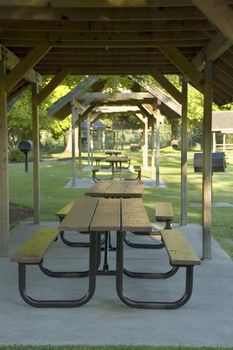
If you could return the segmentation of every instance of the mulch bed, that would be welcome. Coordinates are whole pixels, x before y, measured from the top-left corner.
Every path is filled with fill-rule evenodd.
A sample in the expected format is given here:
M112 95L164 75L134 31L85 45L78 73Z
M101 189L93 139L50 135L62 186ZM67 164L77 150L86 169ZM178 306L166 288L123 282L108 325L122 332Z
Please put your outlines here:
M15 226L21 221L33 216L33 209L24 206L20 206L15 204L10 203L9 211L10 221L10 226L11 228Z

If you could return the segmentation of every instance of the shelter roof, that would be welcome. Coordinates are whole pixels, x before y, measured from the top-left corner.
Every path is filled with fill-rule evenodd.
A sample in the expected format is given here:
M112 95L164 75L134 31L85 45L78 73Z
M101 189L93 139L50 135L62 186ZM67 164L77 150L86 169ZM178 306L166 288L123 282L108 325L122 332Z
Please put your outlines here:
M44 47L44 56L35 63L34 68L39 74L56 74L66 68L70 68L72 74L94 75L109 74L150 74L157 79L166 74L186 74L192 84L202 91L204 79L203 68L206 61L214 60L214 102L220 106L233 101L233 0L215 0L209 1L195 0L68 0L0 0L0 43L22 60L35 47Z
M96 130L96 129L103 130L101 129L106 129L106 125L103 124L100 120L96 120L92 125L92 128ZM82 122L81 127L85 129L87 129L87 120L86 120Z
M212 112L212 131L218 131L233 132L233 111L220 111L216 112Z

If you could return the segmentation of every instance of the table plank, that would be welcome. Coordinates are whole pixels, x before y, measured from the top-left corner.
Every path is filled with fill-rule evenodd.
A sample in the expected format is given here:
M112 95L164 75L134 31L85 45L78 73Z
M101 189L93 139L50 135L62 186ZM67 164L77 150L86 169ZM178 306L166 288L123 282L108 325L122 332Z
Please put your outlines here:
M145 231L148 232L152 231L152 227L150 222L142 200L138 198L131 198L129 199L122 199L121 203L122 219L122 231L128 231L126 230L137 232Z
M111 185L112 184L112 180L103 180L99 181L86 191L85 194L91 196L95 197L102 196Z
M112 181L111 185L107 188L105 192L105 196L112 197L122 197L126 189L128 184L124 181Z
M97 199L86 197L88 198L83 198L76 202L70 211L60 224L59 227L60 230L71 230L76 231L89 232L89 226L95 212L95 211L98 201Z
M144 185L142 181L131 181L129 180L126 188L124 192L124 197L142 197L144 189Z
M120 230L120 226L121 222L120 217L120 199L99 199L98 205L97 205L96 209L95 214L91 223L90 228L91 231L101 231Z

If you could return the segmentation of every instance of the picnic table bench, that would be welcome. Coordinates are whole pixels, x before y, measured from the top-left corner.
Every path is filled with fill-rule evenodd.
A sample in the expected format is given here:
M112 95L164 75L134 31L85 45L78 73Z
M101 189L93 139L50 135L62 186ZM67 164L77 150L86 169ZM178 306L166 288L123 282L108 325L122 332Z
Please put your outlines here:
M170 202L156 202L155 205L155 217L158 222L164 222L166 223L164 229L172 229L172 222L174 218L173 210L172 205ZM164 247L164 243L163 242L155 243L134 243L125 237L125 243L129 246L133 248L146 249L159 249ZM137 233L133 232L133 233L141 235L160 235L160 230L156 229L155 231L149 232L141 232Z

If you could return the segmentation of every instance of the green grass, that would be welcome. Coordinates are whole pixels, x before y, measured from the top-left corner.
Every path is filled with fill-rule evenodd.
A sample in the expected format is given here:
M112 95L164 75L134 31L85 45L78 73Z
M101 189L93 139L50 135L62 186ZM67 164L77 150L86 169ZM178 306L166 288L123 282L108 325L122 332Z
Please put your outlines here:
M42 162L40 167L41 185L41 220L55 220L55 212L70 201L85 196L85 188L78 189L64 188L64 186L71 176L71 161L64 162L62 161L56 162L52 161L50 162ZM155 201L167 200L172 202L175 216L175 222L180 223L180 200L181 196L180 185L180 152L169 148L161 149L160 164L160 170L161 178L166 184L167 188L146 188L144 192L143 199L151 221L154 221L154 205ZM17 166L10 165L9 169L10 187L10 199L11 203L33 207L33 193L32 166L30 163L29 173L24 173L24 164ZM233 207L214 207L212 211L213 225L213 235L233 259ZM190 202L201 202L202 195L201 190L202 177L200 173L194 173L193 166L193 152L189 152L188 157L188 223L201 223L201 208L195 208L190 206ZM228 165L225 173L215 173L213 176L213 200L216 201L233 203L233 188L232 183L233 161L233 157L229 154L227 159ZM132 160L132 164L141 164L142 157L141 152L131 152L124 149L124 153L128 153ZM91 172L84 172L78 176L87 177L91 177ZM150 171L143 172L143 176L150 178ZM99 175L106 177L106 172ZM130 176L129 173L124 176ZM65 155L58 155L61 157Z

